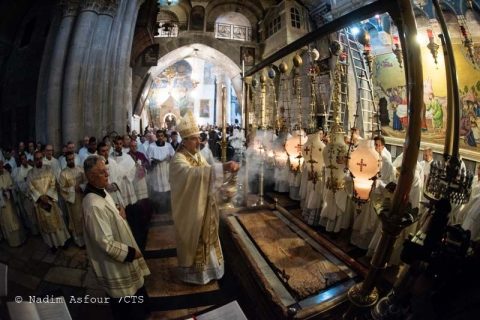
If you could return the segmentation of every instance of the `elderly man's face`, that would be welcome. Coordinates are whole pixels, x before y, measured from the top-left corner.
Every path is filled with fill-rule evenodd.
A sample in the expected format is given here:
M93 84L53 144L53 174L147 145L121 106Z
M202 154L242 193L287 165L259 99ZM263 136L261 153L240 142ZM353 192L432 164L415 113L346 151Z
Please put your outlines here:
M196 135L197 136L193 136L186 138L182 141L183 145L187 151L193 154L197 153L200 149L200 136Z
M103 189L107 187L109 183L108 182L109 173L104 161L103 160L99 160L95 166L88 172L86 176L87 176L88 182L92 185L97 188Z

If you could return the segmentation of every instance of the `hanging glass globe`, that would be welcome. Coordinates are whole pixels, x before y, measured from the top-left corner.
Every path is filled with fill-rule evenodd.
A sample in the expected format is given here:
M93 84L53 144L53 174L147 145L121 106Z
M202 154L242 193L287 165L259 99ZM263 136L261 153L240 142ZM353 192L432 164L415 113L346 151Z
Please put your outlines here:
M348 162L348 167L353 178L354 193L353 194L354 199L359 202L365 202L369 200L372 189L379 170L379 166L381 158L379 153L375 149L374 141L365 139L366 140L359 140L358 145L354 151L350 154L350 158Z

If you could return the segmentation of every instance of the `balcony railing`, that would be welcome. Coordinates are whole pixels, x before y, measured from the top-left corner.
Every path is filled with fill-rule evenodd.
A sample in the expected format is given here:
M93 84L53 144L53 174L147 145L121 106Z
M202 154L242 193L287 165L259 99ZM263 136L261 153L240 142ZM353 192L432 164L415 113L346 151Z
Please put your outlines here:
M252 41L252 28L244 26L242 26L220 23L215 23L215 38L224 39L236 40L243 41Z
M178 37L178 32L187 30L188 26L187 22L171 22L165 21L167 22L160 22L160 28L158 28L158 33L159 34L154 37Z

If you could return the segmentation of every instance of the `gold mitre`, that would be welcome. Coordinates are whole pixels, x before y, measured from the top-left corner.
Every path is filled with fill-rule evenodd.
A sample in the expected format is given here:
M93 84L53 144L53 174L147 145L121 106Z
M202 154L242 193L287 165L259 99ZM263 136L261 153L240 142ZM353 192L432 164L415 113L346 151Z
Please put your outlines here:
M176 127L177 131L182 139L187 138L194 135L199 135L201 131L199 129L195 117L191 111L192 110L188 110L185 115L181 118L179 123Z

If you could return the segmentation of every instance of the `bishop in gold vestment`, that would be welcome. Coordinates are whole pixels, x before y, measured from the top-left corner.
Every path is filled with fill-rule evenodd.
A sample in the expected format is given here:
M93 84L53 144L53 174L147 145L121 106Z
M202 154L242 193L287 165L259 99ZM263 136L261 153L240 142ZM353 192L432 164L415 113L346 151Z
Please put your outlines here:
M25 240L25 234L20 220L15 209L12 192L13 188L13 183L9 172L4 169L3 165L3 161L0 160L0 232L7 241L10 247L15 247L20 246Z
M83 237L83 211L82 207L83 195L83 190L86 184L86 179L82 168L78 166L75 166L75 157L73 153L67 153L66 156L67 167L62 170L59 176L59 181L60 193L65 201L69 220L68 227L77 246L82 247L85 245Z
M199 152L200 139L198 129L192 113L188 112L177 127L178 132L182 138L182 145L177 151L170 163L170 177L172 212L176 236L179 278L186 283L205 284L214 279L220 279L224 273L224 262L218 234L219 220L219 214L216 202L216 195L223 181L223 171L237 171L239 166L235 162L219 163L210 166Z
M55 177L53 172L49 166L45 166L42 162L43 156L41 152L37 151L34 156L35 167L29 171L27 178L27 183L31 197L35 204L35 209L40 232L42 237L49 247L54 248L63 246L70 237L70 235L66 228L58 203L58 194L55 188Z

